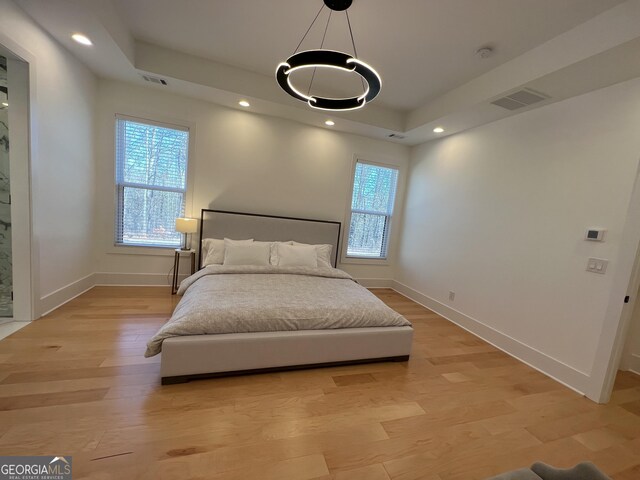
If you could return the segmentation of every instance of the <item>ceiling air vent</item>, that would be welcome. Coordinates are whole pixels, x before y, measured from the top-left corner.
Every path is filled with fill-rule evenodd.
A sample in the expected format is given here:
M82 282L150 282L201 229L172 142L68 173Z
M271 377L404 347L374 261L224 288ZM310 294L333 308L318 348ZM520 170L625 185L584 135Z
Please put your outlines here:
M401 140L406 138L407 137L401 134L396 133L392 133L388 135L388 138L400 139Z
M161 78L143 74L142 77L145 81L161 85L167 85L167 81Z
M491 102L493 104L511 111L515 110L549 99L550 97L539 92L529 89L523 89Z

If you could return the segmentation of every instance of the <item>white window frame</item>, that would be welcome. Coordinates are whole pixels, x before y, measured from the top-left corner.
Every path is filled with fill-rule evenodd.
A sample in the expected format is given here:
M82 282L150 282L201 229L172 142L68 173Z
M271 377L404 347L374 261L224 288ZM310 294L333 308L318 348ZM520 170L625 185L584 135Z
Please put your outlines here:
M349 182L346 213L342 237L342 246L341 250L340 263L347 264L380 265L389 265L392 248L392 244L394 240L394 218L399 204L402 197L403 179L403 171L400 164L387 161L371 160L365 156L354 155ZM387 249L385 257L376 257L347 255L349 236L350 232L351 218L353 211L351 207L352 203L355 175L358 163L386 168L390 168L398 171L398 173L395 196L391 213L387 217L386 227L387 231ZM362 211L361 213L371 213Z
M123 208L124 188L128 187L152 190L178 192L183 193L183 216L190 216L192 203L190 192L192 183L190 166L194 145L193 130L192 126L168 121L161 121L135 116L120 114L116 114L113 124L114 128L114 156L115 204L113 226L113 245L118 249L113 253L142 253L153 254L153 252L168 252L180 247L180 243L174 245L136 244L119 242L118 222ZM189 134L184 189L180 189L169 187L163 187L151 186L129 182L125 182L122 178L122 172L118 171L117 147L118 135L118 122L122 120L164 128L185 131Z

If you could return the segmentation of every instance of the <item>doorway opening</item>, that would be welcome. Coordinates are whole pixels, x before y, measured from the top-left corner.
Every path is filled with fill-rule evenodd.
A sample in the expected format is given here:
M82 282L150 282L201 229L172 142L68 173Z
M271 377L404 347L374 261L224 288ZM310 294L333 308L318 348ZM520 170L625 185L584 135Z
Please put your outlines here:
M625 330L626 330L626 337L624 334L619 346L620 354L616 375L615 384L618 388L627 385L640 385L640 287L634 288L638 279L634 275L630 284L630 288L636 291L633 304L627 314ZM640 246L639 248L636 269L640 269ZM626 321L623 317L622 322ZM624 300L630 299L630 296Z
M13 318L13 289L12 260L11 216L10 159L9 120L9 98L7 66L7 58L0 55L0 319Z
M31 138L30 101L31 95L30 64L4 45L0 37L0 339L34 319L34 290L32 286L33 272L32 226L30 176L31 169L30 146Z
M613 284L596 353L587 395L591 399L599 403L608 403L614 389L625 388L624 383L636 384L638 380L636 375L628 370L631 365L625 355L630 352L629 348L635 350L635 338L634 333L640 320L640 161L636 170L634 186L631 196L625 224L620 240L620 250L618 254L618 265L613 278Z

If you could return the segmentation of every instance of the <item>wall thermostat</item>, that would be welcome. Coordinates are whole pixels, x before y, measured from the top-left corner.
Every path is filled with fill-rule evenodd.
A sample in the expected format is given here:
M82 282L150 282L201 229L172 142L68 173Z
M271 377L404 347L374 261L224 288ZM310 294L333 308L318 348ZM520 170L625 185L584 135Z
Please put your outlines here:
M593 229L588 229L586 232L585 239L591 241L604 241L604 238L606 230L605 229L591 228Z

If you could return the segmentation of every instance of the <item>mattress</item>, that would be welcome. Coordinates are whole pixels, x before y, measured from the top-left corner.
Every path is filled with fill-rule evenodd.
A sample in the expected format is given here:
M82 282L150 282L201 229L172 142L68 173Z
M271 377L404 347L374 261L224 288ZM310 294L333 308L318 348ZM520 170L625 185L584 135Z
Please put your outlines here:
M355 282L351 276L339 269L311 267L241 266L216 266L207 267L183 281L178 293L183 295L171 318L148 343L145 356L152 356L161 352L163 342L169 338L200 335L217 335L246 333L398 327L411 327L410 323L401 315L390 308L366 289Z

